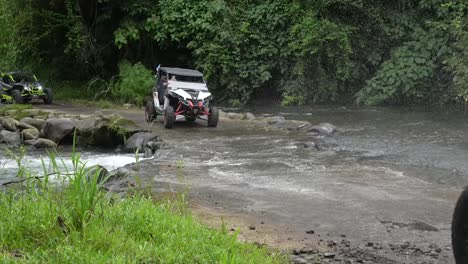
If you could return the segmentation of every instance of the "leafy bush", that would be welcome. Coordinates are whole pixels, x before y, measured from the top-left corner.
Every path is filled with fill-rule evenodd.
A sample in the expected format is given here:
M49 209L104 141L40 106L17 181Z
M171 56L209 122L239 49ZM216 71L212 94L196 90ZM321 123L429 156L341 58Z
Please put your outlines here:
M281 104L283 106L301 106L305 104L305 100L304 97L300 96L285 96L282 101Z
M394 52L389 60L385 61L375 76L368 81L363 89L358 93L357 98L358 102L368 105L376 105L384 102L397 103L403 98L421 98L427 95L421 88L425 87L423 83L429 81L433 75L442 57L447 54L450 50L448 46L446 37L443 33L433 32L429 32L422 30L418 30L415 34L414 40L405 43Z
M151 93L151 88L153 87L154 83L152 72L140 63L132 64L127 61L124 61L119 64L119 80L112 91L112 95L119 100L140 105L144 104L144 99L147 94Z

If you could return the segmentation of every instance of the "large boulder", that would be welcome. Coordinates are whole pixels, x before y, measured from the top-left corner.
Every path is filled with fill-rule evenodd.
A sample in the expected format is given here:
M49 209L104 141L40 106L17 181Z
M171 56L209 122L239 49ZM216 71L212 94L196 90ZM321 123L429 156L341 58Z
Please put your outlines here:
M47 120L42 119L27 117L22 119L21 118L20 123L22 123L27 124L32 126L39 130L42 130L43 127L46 121Z
M1 123L4 128L5 129L13 132L18 130L18 127L19 121L18 121L14 119L9 117L4 117L6 118L2 118Z
M118 115L103 116L102 114L96 116L88 117L77 122L76 126L78 137L77 138L79 145L88 145L106 148L114 148L120 145L124 144L125 138L129 137L134 134L141 131L141 129L133 123L133 122Z
M93 117L88 117L78 121L76 124L76 128L77 132L80 136L87 137L91 137L100 129L105 125L106 121L103 117L97 116L91 116Z
M333 136L336 131L337 130L335 126L329 123L323 123L316 125L309 128L308 131L320 136Z
M28 142L31 142L34 147L39 148L56 148L57 146L58 145L54 142L48 139L42 138L38 138L40 139L34 140L32 143L29 139Z
M33 128L25 129L22 131L23 135L23 138L26 140L37 139L39 136L40 132L36 128L32 127Z
M51 140L57 143L61 143L65 138L69 138L73 134L75 127L75 122L73 119L67 118L58 118L56 119L50 119L46 121L44 126L42 130L42 135L46 138Z
M128 138L123 147L123 151L127 153L133 153L137 151L137 150L141 152L145 152L146 149L151 149L152 153L153 152L159 149L160 149L163 143L159 136L158 135L154 133L144 132L140 132L133 135L129 138Z
M5 143L12 146L17 146L21 145L22 139L21 141L21 136L19 132L13 132L5 130L1 130L3 131L0 131L0 143Z

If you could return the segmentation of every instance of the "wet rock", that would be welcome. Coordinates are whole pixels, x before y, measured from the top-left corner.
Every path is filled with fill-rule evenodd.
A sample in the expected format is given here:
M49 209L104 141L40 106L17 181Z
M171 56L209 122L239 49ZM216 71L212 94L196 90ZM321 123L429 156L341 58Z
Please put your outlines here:
M36 129L35 127L29 124L25 123L19 122L17 126L17 127L19 130L32 129Z
M306 234L315 234L315 231L313 230L310 230L306 231Z
M304 148L313 149L319 150L320 149L317 143L313 142L307 142L303 144L303 146Z
M255 117L252 113L248 112L244 115L243 119L251 121L256 119L255 118Z
M22 143L25 145L33 146L36 142L36 140L32 139L30 140L26 140Z
M29 117L27 117L20 120L20 123L28 124L34 127L39 130L43 130L42 129L46 121L43 119L37 119Z
M4 130L4 128L2 124L1 123L0 121L0 131L3 130Z
M335 126L329 123L321 123L321 124L314 126L310 127L307 132L311 132L316 134L320 136L333 136L336 131L337 130Z
M109 173L109 177L111 178L120 179L128 177L131 173L130 170L125 167L123 167Z
M21 141L21 136L19 132L13 132L5 130L1 130L3 131L0 131L0 141L1 143L5 143L12 146L17 146L21 145L22 139Z
M106 122L104 118L99 116L91 116L93 117L88 117L78 121L76 124L76 129L78 134L81 136L89 138L93 136L105 123Z
M244 118L242 117L245 115L238 113L227 113L227 117L230 119L236 120L240 120Z
M161 148L162 142L160 138L157 134L153 133L145 132L140 132L131 136L125 143L122 150L127 153L133 153L137 151L143 151L147 148L151 149L153 152Z
M42 135L46 138L51 140L57 143L59 143L66 138L71 136L74 131L75 127L75 123L73 119L67 118L59 118L55 119L51 119L47 120L42 130Z
M302 257L298 256L299 257L294 257L293 259L293 263L298 264L307 264L308 262L307 260Z
M267 122L271 125L280 125L285 124L286 120L283 116L272 116L274 117L269 117L267 118Z
M125 138L129 137L134 134L142 130L133 122L118 115L103 116L101 114L98 116L93 116L85 118L77 122L76 126L77 134L82 138L80 143L84 145L97 146L105 148L115 148L120 145L124 144Z
M58 145L54 142L48 139L42 138L38 138L40 139L35 140L33 146L36 148L56 148L57 146Z
M313 254L318 253L315 249L308 247L303 247L305 248L301 248L299 251L299 254Z
M368 247L373 247L374 245L374 243L373 242L369 242L365 245Z
M99 165L95 165L86 169L85 174L86 178L88 181L92 181L96 180L96 183L105 183L103 182L109 174L108 170L103 167Z
M151 148L145 148L144 153L144 158L151 158L153 156L153 152Z
M9 131L13 131L11 132L17 131L18 127L19 121L18 121L14 119L9 117L4 117L6 118L2 118L1 123L4 129L8 130Z
M35 127L31 127L33 128L25 129L22 131L23 135L23 139L27 140L36 139L39 137L40 132Z
M331 252L327 252L323 254L324 257L330 259L330 258L334 258L336 255L336 254Z

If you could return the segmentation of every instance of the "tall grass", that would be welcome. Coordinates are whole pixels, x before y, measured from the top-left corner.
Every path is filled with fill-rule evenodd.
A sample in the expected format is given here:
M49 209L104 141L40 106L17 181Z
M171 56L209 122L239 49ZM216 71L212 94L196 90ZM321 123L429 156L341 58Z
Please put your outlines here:
M88 168L81 160L80 154L74 151L71 155L72 165L69 169L56 153L51 152L49 166L43 160L43 175L36 177L29 172L19 160L18 165L27 181L19 188L13 188L0 193L0 263L18 262L31 263L281 263L284 259L279 255L254 245L239 243L236 238L237 235L231 236L225 230L220 232L201 225L187 212L180 213L180 208L175 207L174 203L155 203L152 197L138 193L123 199L111 199L100 190L105 180L100 179L100 170Z

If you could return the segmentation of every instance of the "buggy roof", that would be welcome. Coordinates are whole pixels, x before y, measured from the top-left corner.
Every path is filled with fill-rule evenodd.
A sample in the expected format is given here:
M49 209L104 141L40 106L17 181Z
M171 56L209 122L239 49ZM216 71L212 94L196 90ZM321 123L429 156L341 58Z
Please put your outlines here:
M187 69L179 68L161 67L160 70L169 74L177 75L181 76L198 77L203 77L203 74L197 70Z

